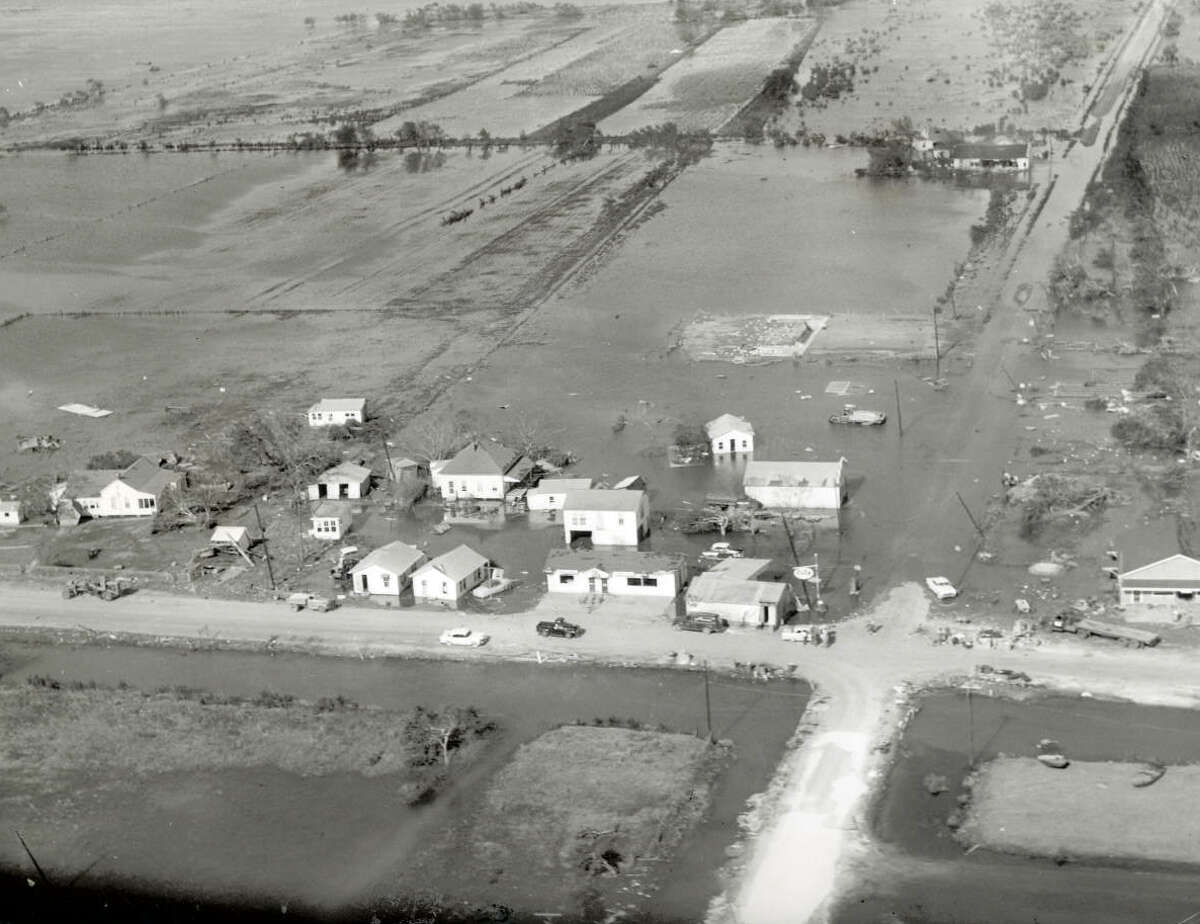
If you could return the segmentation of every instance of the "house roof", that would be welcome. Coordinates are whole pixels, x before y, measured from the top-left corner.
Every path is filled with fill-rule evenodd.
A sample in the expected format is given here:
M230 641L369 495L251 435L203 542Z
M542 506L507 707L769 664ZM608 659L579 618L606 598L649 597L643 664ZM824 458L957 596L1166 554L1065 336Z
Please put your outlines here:
M751 461L746 463L744 486L835 486L842 483L844 459L835 462Z
M654 573L670 571L681 572L685 562L684 555L629 549L605 549L577 550L560 548L551 550L547 557L544 569L546 573L561 570L583 571L596 568L611 574L615 572Z
M214 530L210 538L210 543L227 542L233 543L239 545L249 545L249 540L247 528L242 526L226 526L218 525Z
M1152 563L1147 564L1121 574L1119 578L1122 583L1131 586L1154 586L1177 587L1192 586L1200 588L1200 560L1181 554L1176 554Z
M373 551L350 570L353 575L373 567L377 567L395 574L404 573L425 559L425 554L418 549L398 540L392 542Z
M318 478L318 482L322 482L338 480L365 481L371 477L371 468L347 461L343 462L322 473Z
M345 501L329 500L325 500L318 504L312 511L311 516L315 518L318 517L337 517L349 520L351 516L350 503Z
M562 479L543 479L527 493L540 495L583 491L591 489L594 479L586 478L564 478Z
M164 489L177 481L182 477L181 473L171 470L162 468L146 457L141 457L116 476L136 491L157 496Z
M645 492L641 490L594 489L569 492L564 499L564 511L626 511L635 512L639 510Z
M62 495L67 498L86 497L97 497L103 488L113 481L120 474L120 470L83 470L72 472L69 477Z
M308 413L321 412L325 413L334 412L346 412L355 411L362 413L365 408L365 398L322 398L308 409Z
M726 413L708 422L705 427L709 439L713 439L733 431L743 432L753 434L754 430L753 425L748 420Z
M518 460L518 453L497 443L484 444L476 441L463 448L437 472L442 475L503 475L509 471Z
M643 476L639 475L632 475L620 480L613 485L613 490L642 489L645 487L645 480Z
M21 502L14 500L0 500L0 511L9 512L19 512L21 508Z
M1003 160L1014 159L1028 156L1028 145L1022 144L961 143L953 146L951 150L951 157L958 159L982 159Z
M771 559L743 558L739 559L725 559L720 561L705 573L715 575L732 580L753 580L771 565Z
M758 605L766 603L779 604L789 589L787 584L776 582L732 579L712 572L707 572L694 578L687 592L688 600L700 605L720 603L738 605Z
M456 582L469 576L479 568L488 564L490 560L468 546L463 544L431 560L422 566L421 570L432 568L437 570L451 580Z

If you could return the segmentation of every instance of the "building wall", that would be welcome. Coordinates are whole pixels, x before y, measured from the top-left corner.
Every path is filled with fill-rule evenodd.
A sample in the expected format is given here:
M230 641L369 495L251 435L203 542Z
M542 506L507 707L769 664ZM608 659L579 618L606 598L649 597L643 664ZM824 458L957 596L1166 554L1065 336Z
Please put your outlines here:
M343 425L350 422L362 422L362 414L357 411L310 412L308 414L309 427L315 427L328 426L338 424Z
M22 522L23 518L21 508L13 510L0 510L0 523L8 525L14 525Z
M314 538L331 541L341 539L345 534L343 519L339 517L311 517L312 523L309 533Z
M1186 602L1178 594L1187 592L1175 589L1135 588L1128 588L1122 586L1120 590L1120 598L1122 605L1135 604L1174 605ZM1200 586L1194 591L1195 596L1200 596Z
M840 486L746 486L745 491L747 496L758 501L767 508L809 508L836 509L842 506L844 499L844 489Z
M712 452L716 454L749 453L754 451L754 434L741 431L733 430L712 440Z
M486 579L488 570L488 565L482 565L466 578L452 583L447 576L435 568L425 567L417 570L412 577L414 596L420 599L436 600L455 604L467 593Z
M502 500L505 493L505 483L502 475L444 475L439 473L433 476L433 484L446 499L469 498Z
M90 511L93 516L104 517L110 516L133 517L153 517L157 512L160 499L153 495L137 491L118 479L103 488L100 493L98 509Z
M526 495L528 508L531 510L561 510L564 504L566 496L565 492L553 494L540 494L531 492Z
M319 481L308 486L308 497L312 500L321 500L320 487L323 483L326 488L325 498L332 499L341 499L340 486L344 484L349 489L345 497L351 499L359 499L369 492L369 480L357 481L344 480L332 480L325 482Z
M673 571L658 571L645 574L619 571L613 573L609 578L606 591L608 594L625 596L675 597L679 591L679 580L678 573ZM547 575L547 588L549 592L559 593L584 594L592 592L586 574L581 574L569 569L557 569ZM642 581L648 576L657 582L656 586L647 586L643 583L631 583L631 580ZM573 575L574 579L565 583L560 578Z
M357 594L366 594L399 598L405 588L409 582L409 578L417 566L409 569L397 575L377 565L373 565L352 574L352 591ZM364 588L364 577L367 583Z

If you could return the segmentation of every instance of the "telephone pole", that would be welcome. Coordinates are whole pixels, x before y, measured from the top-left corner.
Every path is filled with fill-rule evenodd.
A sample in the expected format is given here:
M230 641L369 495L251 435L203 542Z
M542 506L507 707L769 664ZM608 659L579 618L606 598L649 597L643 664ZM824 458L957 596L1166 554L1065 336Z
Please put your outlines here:
M897 423L898 427L898 435L902 436L903 430L902 415L899 388L898 387L898 381L894 379L893 381L895 394Z
M256 502L253 506L263 546L271 588L274 591L277 587L273 573L273 569L264 527L257 503Z
M938 326L938 310L936 306L932 310L933 325L935 344L935 381L940 380L940 342Z
M704 687L706 718L707 738L711 744L712 738L712 723L709 678L708 661L704 660Z

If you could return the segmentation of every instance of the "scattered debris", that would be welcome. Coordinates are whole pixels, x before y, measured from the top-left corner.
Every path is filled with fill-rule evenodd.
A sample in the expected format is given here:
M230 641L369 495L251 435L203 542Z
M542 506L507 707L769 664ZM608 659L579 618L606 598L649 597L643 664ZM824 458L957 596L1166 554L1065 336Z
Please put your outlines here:
M94 406L77 403L68 403L57 408L58 410L78 415L99 418L110 416L113 412L110 410L98 408Z
M52 435L39 435L26 437L18 435L16 439L19 452L55 451L61 448L61 440Z

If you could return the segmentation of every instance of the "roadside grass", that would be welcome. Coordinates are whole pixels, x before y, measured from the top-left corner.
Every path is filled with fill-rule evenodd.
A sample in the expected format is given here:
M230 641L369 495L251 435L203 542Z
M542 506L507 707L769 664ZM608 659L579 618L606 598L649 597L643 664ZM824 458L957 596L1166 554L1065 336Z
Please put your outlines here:
M674 845L706 809L709 791L704 767L712 753L704 741L688 735L612 727L562 726L521 747L510 764L496 776L474 828L474 854L485 865L564 873L564 887L576 876L621 871Z
M418 713L362 708L340 697L309 704L266 691L254 700L231 699L191 690L169 690L148 694L125 688L109 689L37 678L28 684L0 687L0 727L5 729L0 754L0 790L30 794L55 792L83 773L91 780L106 777L147 777L170 772L269 767L309 777L348 771L370 777L395 774L403 787L435 785L445 766L428 760L425 740L418 740L410 722ZM483 733L467 734L452 754L451 770L470 757L482 743Z
M1151 785L1144 784L1159 771L1149 762L1073 762L1064 770L1048 769L1032 758L1002 758L989 762L976 776L965 821L956 834L962 841L1006 852L1053 857L1096 857L1190 863L1200 863L1200 816L1193 810L1200 781L1200 765L1171 766Z

